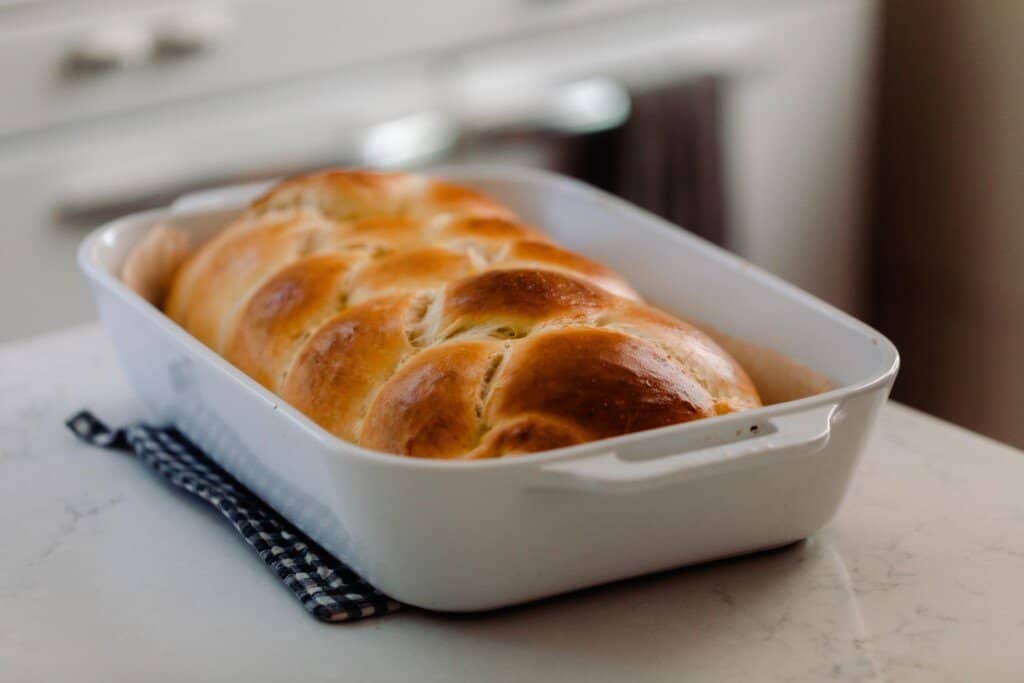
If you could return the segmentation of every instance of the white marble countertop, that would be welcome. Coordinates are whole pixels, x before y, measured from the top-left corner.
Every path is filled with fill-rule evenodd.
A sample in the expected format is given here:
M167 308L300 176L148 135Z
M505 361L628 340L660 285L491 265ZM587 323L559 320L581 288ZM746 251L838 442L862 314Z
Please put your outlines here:
M1024 681L1024 454L898 405L888 406L838 518L810 540L784 550L643 578L489 614L457 617L409 611L353 624L325 625L308 616L217 515L164 485L130 458L80 445L64 430L62 419L83 406L116 423L142 416L100 327L92 325L0 347L0 650L0 679L7 681L359 680L472 681L820 681Z

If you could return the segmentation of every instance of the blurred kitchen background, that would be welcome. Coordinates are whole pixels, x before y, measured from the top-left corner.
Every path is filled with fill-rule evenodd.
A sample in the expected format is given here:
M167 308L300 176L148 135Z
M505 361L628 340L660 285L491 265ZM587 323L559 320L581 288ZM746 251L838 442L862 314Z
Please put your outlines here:
M1024 424L1016 400L1024 379L1024 3L1019 0L683 0L438 0L434 2L314 0L230 0L197 3L142 0L0 0L0 343L93 319L91 299L74 265L74 248L89 229L120 214L163 204L189 189L286 174L334 163L402 169L454 163L513 163L556 169L604 187L699 233L877 326L901 348L905 363L894 397L997 438L1024 447Z

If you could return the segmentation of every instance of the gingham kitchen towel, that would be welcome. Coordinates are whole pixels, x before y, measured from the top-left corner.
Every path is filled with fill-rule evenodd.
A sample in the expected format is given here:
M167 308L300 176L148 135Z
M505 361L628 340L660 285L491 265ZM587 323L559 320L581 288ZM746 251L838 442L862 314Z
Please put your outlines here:
M86 410L67 419L66 424L82 441L104 448L132 452L143 462L168 482L207 502L221 512L257 553L262 561L275 573L301 602L304 608L320 620L331 622L351 621L393 612L400 608L400 604L379 592L337 559L325 551L217 465L173 427L154 427L142 423L113 431Z

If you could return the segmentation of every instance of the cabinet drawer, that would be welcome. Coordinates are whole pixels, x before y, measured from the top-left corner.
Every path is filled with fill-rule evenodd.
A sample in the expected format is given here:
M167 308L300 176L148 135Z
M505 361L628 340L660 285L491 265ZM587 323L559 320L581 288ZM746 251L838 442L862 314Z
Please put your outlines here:
M366 4L330 0L237 0L233 2L148 6L137 3L120 12L69 11L55 20L53 5L45 16L31 5L0 11L0 79L8 96L0 98L0 137L133 109L294 78L306 73L493 41L502 36L560 26L651 4L650 0L534 2L526 0L442 0L432 3L378 0ZM105 57L115 63L102 68L94 65ZM90 54L91 68L81 66ZM189 31L196 40L190 46Z

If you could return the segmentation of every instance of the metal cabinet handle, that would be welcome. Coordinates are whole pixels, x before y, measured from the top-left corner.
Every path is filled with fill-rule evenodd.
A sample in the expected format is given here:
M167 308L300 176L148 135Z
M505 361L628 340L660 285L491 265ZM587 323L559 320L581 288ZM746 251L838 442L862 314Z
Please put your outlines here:
M66 60L68 65L72 70L85 71L109 70L141 63L147 60L153 52L154 38L152 31L146 26L133 23L120 23L99 28L86 35L81 41L68 52Z
M163 55L180 56L197 53L214 48L224 37L230 28L230 19L226 13L214 7L193 7L188 10L177 13L165 19L157 25L155 35L157 54Z
M505 134L526 135L554 133L569 135L587 134L617 127L629 117L631 110L631 99L626 87L612 78L596 77L556 84L535 84L511 83L505 88L500 84L492 87L502 95L493 97L482 97L470 107L470 111L458 111L460 127L467 138L486 138Z

